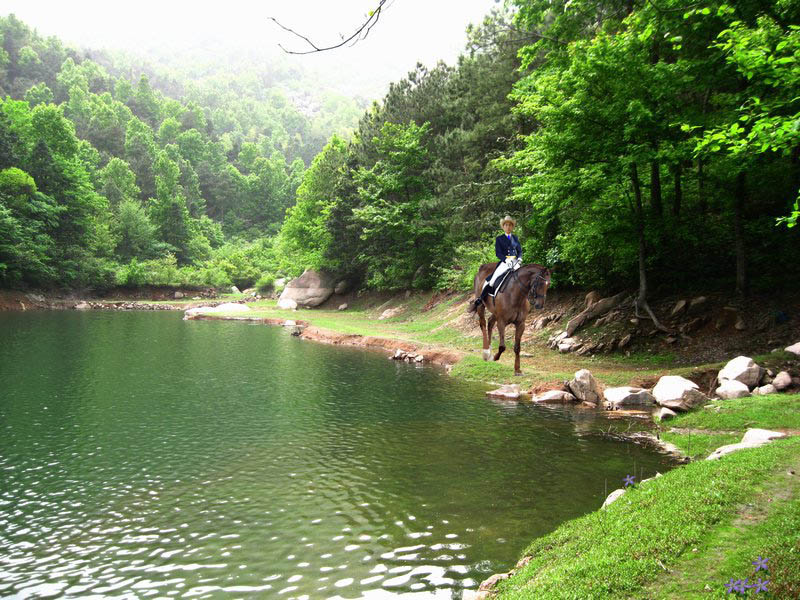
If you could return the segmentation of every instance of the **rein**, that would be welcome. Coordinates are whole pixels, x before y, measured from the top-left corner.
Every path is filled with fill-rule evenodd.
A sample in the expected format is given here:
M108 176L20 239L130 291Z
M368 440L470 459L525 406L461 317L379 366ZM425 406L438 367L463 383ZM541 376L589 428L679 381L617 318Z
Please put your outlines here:
M535 277L532 278L531 283L527 288L519 279L517 274L517 270L512 270L512 277L517 284L525 291L527 297L530 299L532 290L533 294L533 299L534 303L540 296L536 290L536 285L539 280L546 281L546 279L542 276L540 271Z

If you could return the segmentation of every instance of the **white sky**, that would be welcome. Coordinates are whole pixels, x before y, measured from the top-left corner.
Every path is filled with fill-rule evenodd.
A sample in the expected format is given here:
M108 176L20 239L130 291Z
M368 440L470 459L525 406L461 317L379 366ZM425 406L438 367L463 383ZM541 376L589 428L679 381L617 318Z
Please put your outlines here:
M271 16L320 45L331 45L340 42L340 34L349 37L364 21L368 12L377 6L379 0L230 0L226 2L202 0L141 0L123 3L112 0L3 0L0 15L12 13L45 36L54 35L73 45L92 48L114 48L146 52L152 48L184 50L203 45L210 40L237 48L259 48L279 52L278 42L293 50L305 49L304 42L285 33L267 19ZM366 39L353 46L317 54L289 58L312 70L321 70L342 82L340 87L371 97L382 95L390 82L403 78L419 61L431 67L440 59L452 64L466 42L465 29L470 22L477 24L496 4L496 0L388 0L378 23Z

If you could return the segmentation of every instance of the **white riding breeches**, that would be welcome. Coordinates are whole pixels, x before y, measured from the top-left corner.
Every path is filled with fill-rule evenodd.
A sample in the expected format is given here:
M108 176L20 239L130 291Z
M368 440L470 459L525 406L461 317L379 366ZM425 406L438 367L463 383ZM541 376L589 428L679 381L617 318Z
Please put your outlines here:
M488 280L484 282L483 287L484 289L487 284L492 286L494 288L496 284L506 272L512 268L503 260L498 266L494 272ZM521 265L519 260L514 262L514 270L518 269Z

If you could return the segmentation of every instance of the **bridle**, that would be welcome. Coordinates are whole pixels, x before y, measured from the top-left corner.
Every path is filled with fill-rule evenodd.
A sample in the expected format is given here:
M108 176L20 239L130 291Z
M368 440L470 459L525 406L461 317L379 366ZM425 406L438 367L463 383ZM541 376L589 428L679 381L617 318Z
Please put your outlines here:
M512 270L512 277L517 284L524 290L528 299L534 303L540 298L545 298L545 296L538 294L537 289L539 280L546 283L547 279L542 276L541 271L532 278L530 285L526 287L519 279L517 274L517 270ZM533 296L531 299L531 293L532 292Z

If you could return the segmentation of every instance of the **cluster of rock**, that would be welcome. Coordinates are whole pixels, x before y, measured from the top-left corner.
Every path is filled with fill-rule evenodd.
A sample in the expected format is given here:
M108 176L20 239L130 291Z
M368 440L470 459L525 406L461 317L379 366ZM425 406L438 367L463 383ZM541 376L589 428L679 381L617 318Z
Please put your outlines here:
M550 336L548 340L548 346L553 349L557 349L560 353L568 353L573 352L579 355L594 354L602 352L609 352L619 349L623 349L629 345L633 337L632 333L628 333L622 336L613 336L606 341L601 341L595 342L582 340L576 337L570 336L566 330Z
M167 304L162 304L138 302L131 302L117 301L109 302L81 301L72 307L77 310L168 310L179 310L183 307Z
M328 300L333 294L345 294L349 288L348 282L343 280L337 283L329 274L312 270L306 270L301 276L286 283L278 301L278 307L285 309L295 309L299 306L304 307L316 307Z
M715 391L715 395L724 399L738 398L747 396L771 394L786 390L796 385L800 385L800 380L795 381L788 371L782 371L776 374L758 365L749 357L740 356L730 361L726 365L718 374L717 379L719 384ZM795 345L799 347L797 354L800 355L800 344ZM790 347L785 350L791 352Z
M219 313L240 313L247 312L251 310L247 305L241 302L229 302L211 306L192 307L186 310L184 316L184 320L190 320L201 316Z
M389 357L391 361L392 360L403 361L413 363L424 363L424 355L413 352L406 351L401 349L396 349L395 353Z

